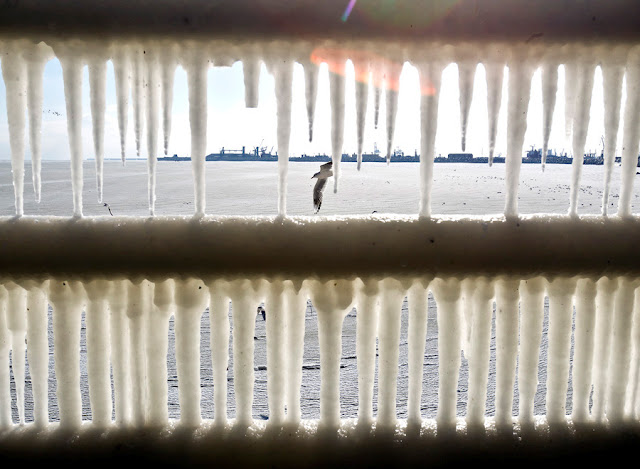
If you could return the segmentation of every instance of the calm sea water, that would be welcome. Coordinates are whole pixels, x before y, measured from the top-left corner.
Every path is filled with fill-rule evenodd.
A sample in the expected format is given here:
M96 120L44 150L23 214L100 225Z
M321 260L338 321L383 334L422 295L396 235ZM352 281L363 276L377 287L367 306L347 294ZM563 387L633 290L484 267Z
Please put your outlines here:
M418 210L419 164L365 164L359 173L354 164L343 163L338 194L332 192L332 181L327 185L321 215L385 213L415 214ZM273 163L249 162L208 162L207 167L207 215L275 215L277 211L277 165ZM504 206L504 165L454 164L436 164L433 193L433 211L435 215L464 214L476 215L501 213ZM523 165L519 203L521 213L567 213L569 202L570 165L549 165L543 174L538 165ZM130 161L123 167L119 161L106 161L105 166L104 200L116 215L148 216L146 161ZM30 165L25 169L25 214L71 216L72 202L69 162L43 162L42 202L37 204L32 193ZM156 214L161 215L189 215L193 213L193 188L190 162L159 162L157 170L157 195ZM320 378L316 311L309 302L306 311L302 406L302 418L319 418ZM356 313L353 309L344 320L341 378L341 413L344 418L357 417L357 372L355 346ZM437 409L438 366L436 304L429 295L428 332L425 354L422 406L423 418L435 418ZM288 191L288 214L293 215L313 215L311 175L319 169L316 163L290 163L289 168ZM266 329L261 316L256 316L255 343L255 385L253 413L256 419L268 417L266 390ZM201 323L201 359L202 413L204 418L213 418L213 395L208 312L204 311ZM584 166L578 213L600 214L603 179L602 167ZM408 371L407 366L407 337L408 317L406 301L402 309L397 413L400 418L406 417ZM90 216L109 216L107 208L97 202L94 164L89 161L84 163L84 214ZM178 384L175 363L173 319L171 323L168 357L169 414L171 418L179 418ZM14 212L13 192L10 163L0 161L0 216L11 216ZM544 333L540 350L539 384L535 409L536 414L544 414L548 312L545 306ZM90 419L86 358L84 315L80 349L81 383L84 419ZM487 414L492 416L495 384L495 325L492 325L491 356L487 404ZM467 362L463 356L458 391L458 415L465 415L467 392ZM50 420L58 420L53 351L51 347L49 386ZM611 211L617 210L620 170L616 165L613 177ZM235 416L231 357L228 379L230 417ZM27 368L26 396L27 420L32 420L32 400L30 379ZM514 414L518 414L517 383L514 392ZM635 212L640 208L637 192L633 199ZM49 315L50 346L54 346ZM13 407L14 421L18 421L14 398ZM571 410L570 387L567 411ZM13 374L10 384L15 397Z

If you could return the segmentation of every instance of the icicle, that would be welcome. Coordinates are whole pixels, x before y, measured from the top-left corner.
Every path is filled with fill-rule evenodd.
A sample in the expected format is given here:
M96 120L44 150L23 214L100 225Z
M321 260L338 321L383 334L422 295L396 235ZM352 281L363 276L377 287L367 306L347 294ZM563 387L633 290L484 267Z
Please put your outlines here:
M145 280L137 281L129 281L128 288L126 314L129 320L129 332L131 391L132 421L135 426L140 427L146 425L147 413L147 352L146 342L148 318L150 310L151 290L149 281Z
M636 288L635 292L634 303L633 322L632 335L633 351L630 366L631 371L629 377L629 382L627 390L627 396L625 414L629 419L638 419L640 416L640 330L640 288Z
M129 358L130 354L128 321L126 321L126 307L128 303L128 281L122 280L113 281L113 288L108 300L108 305L110 310L111 348L112 353L111 360L113 374L115 411L115 423L120 426L127 426L131 421L132 410L130 365ZM166 382L166 372L162 377Z
M85 314L86 322L87 367L92 418L92 423L102 429L111 423L112 408L110 366L110 333L109 314L107 302L112 287L111 283L105 280L94 280L84 284L87 295L87 302Z
M368 101L369 79L369 65L367 64L354 63L355 75L355 89L356 93L355 97L356 109L357 152L357 171L361 169L363 148L365 121Z
M275 67L275 91L277 103L277 133L278 155L278 216L286 216L286 204L287 180L291 126L292 83L294 61L286 60L278 63Z
M98 198L98 202L102 203L103 189L103 176L104 142L105 109L106 75L106 59L98 56L93 56L89 61L90 102L93 130L93 139L95 155L96 175L96 179Z
M468 120L471 105L473 97L473 89L476 69L478 65L474 62L462 61L458 63L459 81L459 94L460 114L461 136L461 147L463 153L466 149L466 139Z
M565 86L564 90L565 94L565 137L568 144L570 144L573 127L573 123L575 108L576 93L577 91L576 84L579 77L578 65L577 62L572 60L564 64L565 78Z
M577 92L575 98L573 127L572 134L573 138L572 147L573 151L572 172L570 195L570 204L569 215L573 216L577 216L577 207L581 176L584 157L584 150L587 134L589 122L591 103L591 99L593 88L594 68L593 64L587 63L579 63L578 70Z
M128 109L130 86L131 61L128 46L121 45L117 48L113 57L113 61L115 80L115 86L117 98L117 112L119 129L122 163L125 164L126 135L128 124Z
M176 364L178 379L179 397L181 417L180 423L187 427L197 427L201 422L200 347L200 328L201 316L209 300L207 288L203 285L201 280L195 279L176 280L175 297L176 310L175 314Z
M338 73L329 72L330 83L331 117L331 135L333 171L334 175L334 193L337 193L340 171L340 164L342 157L342 151L344 136L344 122L345 100L345 79L343 75Z
M386 110L387 142L387 166L390 162L395 128L399 95L399 81L400 71L390 70L387 73L387 85L385 98Z
M489 365L491 322L491 317L493 309L494 284L486 278L482 277L475 280L475 291L470 303L473 309L472 320L470 326L472 331L470 348L471 352L469 359L468 404L466 421L469 427L484 427L485 408Z
M534 399L538 384L538 368L544 311L545 282L543 278L538 277L521 281L520 291L521 301L521 331L527 331L520 334L520 343L518 373L519 405L519 422L524 425L532 425L534 415Z
M170 317L175 311L174 293L175 285L173 278L155 282L153 290L153 306L150 311L150 317L147 340L148 407L148 425L158 428L166 425L168 418L168 403L167 368L168 338Z
M378 280L365 280L357 290L356 301L357 314L356 319L356 348L358 379L358 424L368 431L373 421L373 397L376 355L376 343L378 324L379 308L378 295L379 291Z
M461 323L462 345L462 352L464 357L468 360L470 359L471 351L470 347L472 331L473 305L473 298L476 286L475 278L471 277L466 277L461 282L461 290L462 310Z
M320 429L337 430L340 424L340 362L342 351L342 330L343 320L351 308L353 300L353 282L345 280L337 280L324 283L313 281L310 291L313 304L317 310L321 381L320 398L320 419L318 424Z
M416 281L409 290L408 295L409 321L408 328L408 377L407 426L419 429L422 423L421 408L421 402L425 348L425 344L427 333L428 301L427 297L429 281L425 279ZM375 333L373 339L373 349L375 355Z
M431 217L431 192L433 180L434 150L437 127L440 86L443 67L441 63L427 63L418 65L420 80L421 104L421 121L420 130L421 134L420 167L420 204L419 213L421 217Z
M144 119L143 114L144 110L145 90L145 52L140 45L137 45L132 54L132 93L133 109L134 131L137 158L141 155L142 135L144 124Z
M572 298L575 290L575 280L567 278L556 278L549 282L548 290L549 302L548 356L547 367L547 395L546 399L547 419L550 424L564 423L566 419L565 410L567 394L570 362L571 333L573 306Z
M630 53L626 69L626 97L624 119L622 162L622 177L618 210L618 216L627 217L631 216L631 206L632 194L638 160L638 153L640 137L640 127L639 123L640 115L640 46L636 46Z
M16 392L16 405L18 413L18 421L21 426L25 423L25 408L24 404L25 394L25 348L26 330L27 326L26 321L26 291L15 283L10 282L5 285L8 292L8 300L6 313L7 327L9 331L11 339L12 361L12 367Z
M374 125L376 130L378 128L379 116L381 97L383 82L381 73L378 67L374 67L372 70L372 79L374 83Z
M224 292L224 284L220 281L214 281L209 284L210 302L209 308L210 330L210 345L212 357L215 423L218 426L224 426L227 421L227 380L229 357L230 324L229 317L229 300Z
M544 171L546 165L546 161L548 150L548 144L550 136L556 102L556 98L558 85L558 64L554 62L547 62L542 64L541 71L542 102L543 106L543 121L542 125L543 131L543 140L541 160L542 170Z
M576 293L576 313L574 339L574 350L572 372L573 395L572 400L572 421L576 423L586 423L589 418L589 400L591 392L594 342L596 283L591 279L578 279Z
M49 350L47 324L48 326L47 311L48 306L45 291L48 287L48 281L43 284L32 282L27 287L27 356L29 363L34 409L33 413L34 423L38 428L42 428L48 424L49 415L48 410L48 376Z
M171 134L172 120L173 94L176 65L175 52L171 46L168 50L164 50L160 57L161 100L163 111L163 126L164 148L164 155L167 157L170 138Z
M437 302L437 317L439 338L438 343L439 366L438 409L436 419L438 431L448 432L455 430L457 401L457 387L459 378L461 343L461 333L460 328L461 316L460 283L456 278L444 279L437 278L432 283L434 296Z
M485 64L485 68L487 85L487 99L488 121L489 143L489 166L493 164L494 153L497 136L498 120L502 98L502 92L504 72L504 63L496 63L490 62Z
M287 356L287 387L286 392L287 422L294 426L299 425L301 418L300 398L302 381L302 369L304 348L305 320L307 301L307 294L300 286L294 285L292 281L285 281L285 310L287 314L286 324Z
M75 217L81 217L83 208L82 196L83 186L82 123L82 61L77 51L73 49L66 49L58 55L62 66L67 116L67 124L71 161L71 172L73 196L73 212Z
M248 108L257 108L259 100L259 86L261 62L255 58L242 60L243 66L245 97L245 106Z
M0 285L0 429L5 430L12 426L11 405L10 382L9 352L11 340L7 326L7 301L8 293L4 285Z
M62 429L76 430L80 428L82 420L82 407L80 387L80 339L81 317L84 300L83 285L76 281L57 280L51 280L49 296L53 312L53 329L55 370L57 387L56 394L58 402L60 425Z
M311 142L313 138L313 129L315 110L317 96L318 76L319 67L313 63L304 61L303 65L305 78L305 94L309 131L309 141Z
M534 68L524 60L516 59L509 64L508 93L507 143L506 174L506 192L505 217L518 217L518 196L519 178L522 161L523 143L527 125L527 114L530 95L531 80Z
M6 90L6 98L7 116L11 154L11 166L14 190L16 216L23 216L24 170L25 146L24 139L26 121L25 116L27 101L27 75L26 65L21 53L19 45L15 46L2 56L1 67Z
M611 332L613 338L609 357L608 368L609 377L607 382L606 399L606 413L608 421L613 425L623 422L625 418L624 412L626 400L626 393L630 368L631 344L631 335L634 304L634 291L638 283L622 276L619 281L619 286L615 298L613 318L609 318L612 323Z
M496 281L496 396L495 400L496 410L496 425L510 427L512 423L512 412L515 377L518 349L519 307L518 309L519 295L519 281L507 278Z
M52 55L51 48L43 43L39 43L28 50L25 56L27 63L27 78L28 82L27 97L27 104L29 115L29 128L32 169L32 178L36 201L39 203L41 199L41 138L42 118L43 96L43 79L44 69L47 62Z
M204 216L206 203L205 163L207 135L207 79L208 63L205 59L198 56L191 56L186 66L189 92L189 118L191 133L191 158L194 181L195 203L195 216L199 217Z
M378 416L376 429L383 430L395 429L396 423L396 403L400 332L400 316L406 291L398 280L392 279L386 279L381 282L382 291L381 298L380 321L385 326L378 330L378 343L379 355L378 362L379 370L378 393Z
M598 423L603 422L606 409L606 392L608 377L608 372L612 322L611 319L614 313L614 298L615 292L618 287L618 280L604 277L597 282L595 336L593 367L593 402L591 413L594 419Z
M288 367L286 351L286 319L288 315L284 298L284 286L282 281L275 281L269 287L265 303L265 308L268 313L266 319L267 351L267 394L269 413L269 424L276 427L281 426L284 422L285 417L286 373Z
M605 138L603 151L604 167L604 184L602 204L602 215L606 216L608 212L609 199L611 179L615 158L616 148L618 138L622 85L622 80L624 73L624 63L611 63L604 61L601 66L603 83L604 117L604 128Z
M159 122L159 115L161 79L159 73L159 58L160 52L151 47L146 47L145 52L146 63L145 64L146 78L145 82L146 86L146 97L147 145L148 157L147 155L148 173L148 198L150 215L153 216L155 212L156 188L157 145Z

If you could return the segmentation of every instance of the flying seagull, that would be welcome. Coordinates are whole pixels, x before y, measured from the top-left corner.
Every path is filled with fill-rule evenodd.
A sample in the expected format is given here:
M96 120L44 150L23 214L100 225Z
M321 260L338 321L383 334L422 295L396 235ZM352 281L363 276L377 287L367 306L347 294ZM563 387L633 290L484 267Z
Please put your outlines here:
M323 191L329 177L333 176L332 167L332 162L329 162L320 166L320 171L314 174L311 179L316 178L318 179L314 187L313 192L313 201L316 214L320 209L322 202L323 195Z
M108 203L104 203L103 206L107 207L110 214L113 216L113 214L110 207Z

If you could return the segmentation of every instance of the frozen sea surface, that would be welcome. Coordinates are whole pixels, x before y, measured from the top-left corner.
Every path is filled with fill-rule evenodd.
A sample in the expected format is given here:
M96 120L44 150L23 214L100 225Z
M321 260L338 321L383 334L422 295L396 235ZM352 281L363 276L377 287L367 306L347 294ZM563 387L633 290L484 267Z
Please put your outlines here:
M364 164L361 172L356 171L355 164L344 163L339 191L336 195L328 183L321 211L321 215L385 213L414 214L418 211L418 165L409 163L383 164ZM275 215L277 211L277 164L264 162L207 162L207 215ZM460 164L436 164L433 197L433 215L464 214L478 215L502 213L504 205L504 165ZM538 165L525 164L522 168L520 199L520 213L566 213L569 205L570 165L548 165L544 174ZM106 161L105 167L104 201L108 203L115 215L148 216L146 161L130 161L123 167L119 161ZM36 204L30 187L31 172L28 164L25 176L25 214L71 216L72 202L69 163L44 161L42 177L42 203ZM190 162L158 162L156 215L189 215L193 213L193 188ZM306 309L304 361L301 404L303 418L318 418L320 406L320 371L316 311L309 302ZM355 347L356 313L355 309L346 316L343 327L343 349L341 365L341 416L345 418L357 417L357 371ZM438 370L436 305L430 294L428 310L428 334L425 352L422 406L423 418L435 418L437 409ZM313 215L311 175L319 169L316 163L290 163L288 185L288 214L293 215ZM265 321L256 315L255 344L255 380L253 414L255 419L268 418ZM213 390L209 341L209 317L205 310L201 323L201 356L202 414L204 418L213 418ZM602 167L584 166L579 203L579 214L600 214L603 179ZM397 410L398 417L406 419L408 369L407 364L407 338L408 314L406 300L402 309ZM93 161L84 163L84 214L88 216L109 216L107 208L97 202ZM175 359L173 319L171 320L168 357L169 417L179 418L178 386ZM545 395L548 311L545 306L544 332L540 350L539 387L536 395L535 414L545 414ZM11 216L14 212L10 163L0 161L0 215ZM83 418L90 419L86 359L85 329L83 317L80 351ZM495 363L495 324L492 324L491 358L487 402L487 415L494 415ZM53 351L51 347L49 374L50 420L58 420ZM458 416L466 414L467 363L463 356L458 389ZM612 179L611 214L617 209L620 168L616 165ZM26 421L33 419L31 385L27 367L26 398ZM228 379L230 417L235 416L231 357ZM514 393L514 415L518 415L517 381ZM634 212L639 208L637 190L633 206ZM571 412L570 385L566 412ZM13 400L13 418L17 423L17 409ZM50 346L52 347L51 315L49 315ZM15 397L13 374L10 384Z

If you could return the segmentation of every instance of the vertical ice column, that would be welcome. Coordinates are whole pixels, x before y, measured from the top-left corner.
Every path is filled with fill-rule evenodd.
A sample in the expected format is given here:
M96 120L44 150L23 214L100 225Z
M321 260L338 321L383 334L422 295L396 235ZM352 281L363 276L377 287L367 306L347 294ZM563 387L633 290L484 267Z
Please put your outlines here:
M519 420L522 425L529 425L533 424L534 408L534 399L538 384L538 366L544 311L545 280L539 276L522 281L520 286L521 310L521 327L519 356L518 373L519 405Z
M285 59L278 62L274 67L275 89L277 104L277 134L278 156L278 216L286 216L286 203L287 179L291 126L292 84L293 68L294 62L290 60Z
M127 300L128 298L126 313L129 320L129 335L131 394L132 423L136 426L140 427L146 424L147 414L147 399L146 340L151 297L150 281L133 279L128 285Z
M337 73L329 72L329 80L331 112L331 136L332 156L334 179L334 193L338 192L337 191L340 174L340 164L342 157L342 152L344 136L345 89L345 80L344 75Z
M176 53L172 44L164 48L159 60L160 64L161 98L161 102L163 113L163 129L164 155L167 157L172 125L173 90L176 65Z
M71 159L71 171L73 198L73 211L74 217L81 217L83 208L82 196L83 188L83 169L82 136L82 69L83 65L78 45L77 47L65 47L57 54L62 66L66 107L67 117L67 126Z
M547 419L550 424L560 424L565 422L566 417L565 413L570 365L571 331L573 311L573 297L576 281L570 278L559 277L549 281L548 289L549 301L548 357L547 366L547 394L546 401Z
M4 285L0 285L0 429L4 430L8 428L12 425L11 407L10 380L9 353L11 340L7 326L7 300L8 294Z
M120 44L116 48L112 59L114 68L116 96L117 96L117 114L119 129L121 153L121 158L124 165L125 162L126 136L128 124L128 109L131 75L131 61L129 49L127 45Z
M468 121L470 109L473 97L473 89L476 69L477 65L474 61L463 60L458 63L459 85L460 122L461 130L461 146L462 152L466 152L466 138Z
M543 132L543 139L541 160L542 166L543 172L546 164L546 159L548 151L548 144L550 136L555 108L558 83L558 64L554 61L547 61L542 64L541 69L542 102L543 106L543 120L542 124Z
M315 111L317 96L318 76L319 68L320 67L306 60L303 64L305 80L305 95L309 132L309 141L311 142L313 138L313 128Z
M396 120L399 95L399 87L401 70L389 69L386 74L387 76L387 84L385 97L386 113L387 149L386 159L388 164L390 163Z
M385 325L378 330L379 357L378 362L379 370L378 393L378 408L377 429L384 430L394 429L396 424L396 407L400 330L400 318L402 306L406 291L400 282L394 279L386 279L381 282L382 293L381 297L380 322Z
M106 51L101 53L92 55L88 61L88 65L90 88L90 101L95 159L98 202L102 202L103 190L103 172L104 150L104 139L106 88Z
M145 58L146 52L141 44L135 44L131 57L132 69L132 93L133 109L134 133L137 157L140 157L142 142L142 133L144 125L144 119L145 81Z
M286 374L287 378L286 398L287 416L287 422L295 426L299 425L301 418L300 398L302 381L302 369L304 348L305 318L307 302L307 294L302 285L285 280L285 310L287 314L286 338L287 346L286 352L288 357Z
M207 73L209 64L206 59L193 52L189 58L185 68L187 72L189 100L189 117L191 137L191 158L194 181L195 203L195 216L199 217L204 216L206 201L205 165L207 134Z
M87 367L92 418L92 423L99 428L105 428L111 421L112 410L110 364L110 335L109 313L107 301L110 295L112 286L111 282L101 279L96 279L84 284L87 296L87 302L85 315L86 325Z
M49 352L47 331L48 327L47 313L48 305L45 292L48 288L48 280L43 284L32 282L27 286L27 356L29 363L34 408L33 413L35 425L39 428L45 427L49 420L48 408L48 372Z
M623 61L611 60L606 59L607 54L604 53L602 65L601 63L603 84L604 122L605 139L603 152L604 162L604 186L602 204L602 214L606 216L608 211L611 177L615 159L616 147L618 138L620 115L622 84L622 80L625 69Z
M376 358L376 341L378 330L379 302L379 282L372 279L367 279L358 287L356 294L356 306L357 310L356 321L356 351L358 375L358 425L368 429L373 421L373 395Z
M212 357L212 367L214 398L214 412L215 424L219 426L224 426L227 422L227 372L229 357L230 324L229 317L229 300L226 295L225 288L223 281L217 280L212 282L208 285L210 298L209 309L210 331L210 345Z
M638 160L638 154L640 135L640 46L636 46L629 54L626 70L626 98L624 116L624 122L622 159L621 184L618 211L618 215L622 217L631 217L631 204L632 194Z
M128 280L115 280L113 284L112 292L108 300L110 312L111 346L112 353L111 360L113 376L113 380L115 411L115 423L119 426L130 425L132 408L130 361L129 325L126 319L126 309L128 302Z
M375 129L377 129L379 120L379 114L381 99L382 87L384 86L383 79L383 75L381 71L379 66L373 66L372 69L372 78L374 85L374 123Z
M368 100L369 80L369 63L360 63L354 62L355 78L355 89L356 93L355 97L356 109L357 155L357 169L361 170L363 147L365 123Z
M201 422L200 347L200 327L201 317L209 300L209 291L200 279L186 279L184 280L176 280L175 297L176 310L175 314L176 364L178 379L180 410L181 414L181 424L187 427L197 427Z
M420 80L420 116L421 121L420 128L420 196L419 213L421 217L431 217L431 192L433 180L434 148L437 130L439 95L443 67L441 63L432 63L418 64Z
M572 164L572 174L570 190L570 205L569 214L572 216L577 216L577 206L581 175L584 158L584 150L588 129L590 113L594 74L594 65L584 58L578 66L577 87L577 92L575 97L572 142L573 159Z
M626 416L631 419L636 419L640 418L640 288L636 288L635 292L634 303L632 338L633 350L631 359L629 381L627 391L627 396L625 412Z
M19 424L23 425L25 422L25 408L24 404L25 392L25 342L27 325L26 320L26 291L20 286L12 282L8 282L5 286L8 292L8 298L6 314L7 325L11 339L12 361L12 367L16 392L16 405L18 413Z
M148 194L149 212L152 217L155 213L156 187L157 146L158 140L161 79L159 71L159 56L161 52L152 47L146 47L145 51L146 65L146 78L145 82L147 99L146 104L147 138L147 144L148 184Z
M573 56L564 65L564 71L565 111L565 137L568 145L572 136L576 96L577 91L576 84L578 77L578 64ZM575 56L575 51L572 52Z
M519 178L522 160L523 143L527 125L527 116L533 67L525 59L515 58L509 63L508 87L507 147L506 171L506 190L505 217L518 217L518 196Z
M52 54L51 48L42 42L29 48L25 54L25 58L27 62L27 78L28 82L27 97L27 104L29 115L29 128L32 170L32 178L36 201L40 203L41 197L41 140L42 118L43 96L43 76L45 66Z
M248 280L238 280L231 283L230 288L230 296L232 303L233 333L233 364L234 386L236 406L236 424L240 426L249 426L252 422L252 411L254 380L254 339L256 308L259 303L254 287Z
M461 286L462 314L461 318L462 350L463 356L465 356L468 361L472 352L471 352L470 347L472 331L473 305L473 298L476 286L476 279L470 276L465 278L461 282Z
M493 310L494 287L493 282L485 277L475 279L475 290L471 302L473 310L471 325L472 332L471 337L469 363L468 398L467 415L466 419L468 427L475 427L484 428L485 410L490 353L491 318Z
M458 382L461 356L461 316L460 281L455 278L442 279L437 277L432 283L434 295L437 303L438 339L439 370L438 405L436 420L438 430L446 433L455 430L457 401L457 386Z
M504 63L490 61L485 64L487 88L488 133L489 135L489 165L491 166L493 162L498 125L498 120L502 99L502 92L504 72Z
M608 364L609 378L607 383L606 396L607 405L606 410L607 419L613 425L623 422L625 418L624 411L627 397L626 393L630 368L631 346L631 335L634 305L635 290L638 285L637 281L622 276L619 280L619 286L615 298L611 332L612 336L611 347Z
M287 318L286 303L284 299L284 286L282 281L278 280L271 283L268 290L265 302L265 308L268 313L266 319L267 351L267 394L269 413L269 425L276 427L283 425L285 418L285 411L287 380L286 372L288 367L286 340Z
M577 281L575 304L576 312L574 338L574 350L572 372L573 395L572 400L572 420L576 423L583 423L589 420L589 400L591 391L592 379L594 335L595 318L596 282L588 277Z
M512 278L504 278L497 281L495 286L496 292L496 414L496 426L508 428L512 425L512 415L515 375L518 351L519 309L519 281Z
M53 311L53 330L55 370L57 385L56 393L59 411L60 427L69 430L76 430L81 426L82 418L82 407L80 385L80 340L81 318L84 300L83 286L79 282L56 279L50 281L49 290L50 301Z
M596 306L595 335L593 366L593 404L591 410L592 416L597 423L603 422L606 409L606 393L607 385L612 323L611 318L614 314L614 298L615 292L618 287L618 280L606 277L602 277L597 281Z
M154 282L153 293L153 307L151 308L149 326L147 330L147 368L149 393L148 398L148 425L155 427L162 427L168 423L168 400L167 367L168 339L170 317L175 312L174 292L175 286L173 278Z
M24 170L25 146L24 139L26 119L25 115L27 104L27 75L26 64L22 55L20 44L14 44L2 57L1 65L6 94L7 119L8 123L11 158L11 168L13 179L16 215L23 216Z
M245 106L248 108L257 108L259 101L259 85L261 62L255 57L245 58L242 62L243 66L243 72L245 96Z
M422 424L421 407L421 402L425 345L427 333L428 303L428 286L431 279L420 279L415 281L408 291L408 307L409 311L408 328L408 377L407 426L418 430ZM374 352L375 350L375 334L374 336Z
M317 311L318 323L318 334L320 354L321 387L320 392L320 412L319 429L337 430L340 424L340 364L342 352L342 327L344 319L352 306L354 290L353 282L345 280L337 280L324 283L315 280L311 286L311 299Z

